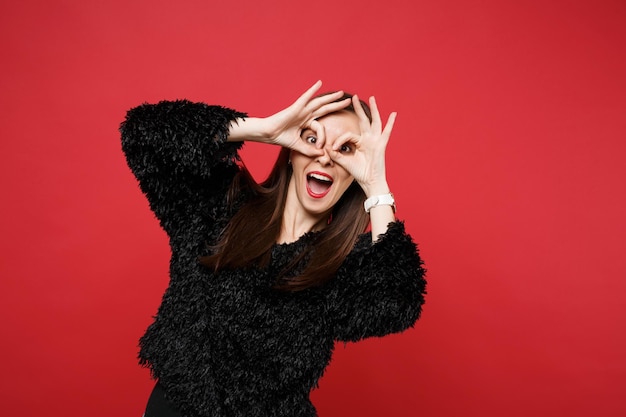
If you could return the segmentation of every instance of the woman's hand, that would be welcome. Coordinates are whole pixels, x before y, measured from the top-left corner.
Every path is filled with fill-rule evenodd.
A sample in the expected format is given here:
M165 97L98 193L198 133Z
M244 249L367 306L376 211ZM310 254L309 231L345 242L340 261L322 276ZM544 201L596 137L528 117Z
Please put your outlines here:
M390 193L386 178L385 157L386 147L390 137L397 114L395 112L391 113L384 128L374 96L369 99L372 121L370 122L362 107L358 97L354 94L352 101L356 114L359 119L360 135L356 135L348 133L341 136L335 140L330 151L330 157L337 163L344 167L355 179L363 189L367 197L381 194Z
M339 102L333 102L343 95L342 91L315 98L313 97L322 85L321 81L318 81L289 107L265 119L268 128L270 143L289 148L310 156L321 154L325 141L324 129L316 119L346 107L350 102L349 98ZM311 129L315 134L316 141L314 147L300 136L303 129Z
M295 101L292 105L273 115L265 118L248 118L244 120L239 120L231 125L229 136L230 141L250 140L278 145L295 150L308 156L316 156L322 154L325 141L324 129L316 119L328 114L342 109L350 104L350 99L334 102L344 94L340 91L319 97L313 98L323 83L318 81ZM311 146L310 142L300 136L303 129L311 129L315 134L315 146Z

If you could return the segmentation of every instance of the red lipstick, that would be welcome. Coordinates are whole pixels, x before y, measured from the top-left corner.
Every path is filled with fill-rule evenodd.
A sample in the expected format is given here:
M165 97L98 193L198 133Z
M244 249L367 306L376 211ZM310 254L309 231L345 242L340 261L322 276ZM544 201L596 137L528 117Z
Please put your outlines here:
M306 188L309 195L314 198L323 198L330 191L333 182L333 178L329 175L325 173L317 171L312 171L307 174L306 179Z

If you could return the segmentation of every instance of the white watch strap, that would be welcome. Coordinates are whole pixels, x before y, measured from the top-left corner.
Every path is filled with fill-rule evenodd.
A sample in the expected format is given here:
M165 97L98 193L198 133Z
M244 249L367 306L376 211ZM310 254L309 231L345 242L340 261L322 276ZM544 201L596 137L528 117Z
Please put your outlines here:
M393 194L389 193L385 194L373 196L365 200L364 204L364 208L367 213L369 213L371 208L381 205L389 205L393 207L394 213L396 208L395 204L395 200Z

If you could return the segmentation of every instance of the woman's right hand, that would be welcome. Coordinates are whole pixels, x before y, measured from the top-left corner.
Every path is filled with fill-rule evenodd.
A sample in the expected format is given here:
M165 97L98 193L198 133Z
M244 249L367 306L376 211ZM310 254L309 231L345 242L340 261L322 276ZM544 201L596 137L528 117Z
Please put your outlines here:
M349 98L336 102L344 93L340 91L314 98L323 83L318 81L295 101L292 105L279 112L265 118L248 118L232 124L229 135L229 141L248 140L274 144L288 148L309 156L315 156L323 153L322 149L325 142L325 136L323 127L316 119L328 114L342 109L348 106L351 102ZM301 137L301 132L305 129L309 129L315 133L315 146L311 146L311 142Z
M318 81L302 95L289 107L265 119L270 137L270 143L289 148L310 156L321 154L325 141L324 127L315 119L344 108L350 104L350 99L334 102L344 94L340 91L319 97L313 98L322 85L322 81ZM311 129L315 134L315 147L311 146L311 142L300 136L303 129Z

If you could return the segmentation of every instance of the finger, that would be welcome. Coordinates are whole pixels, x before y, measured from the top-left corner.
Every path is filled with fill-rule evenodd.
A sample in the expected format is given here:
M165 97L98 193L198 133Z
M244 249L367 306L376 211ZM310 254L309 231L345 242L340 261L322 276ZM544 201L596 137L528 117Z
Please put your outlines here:
M360 127L362 132L368 130L370 126L370 122L365 112L357 95L355 94L352 98L352 103L360 122Z
M370 110L372 118L372 122L371 124L373 128L377 131L380 131L382 127L382 123L380 115L374 95L369 98Z
M323 150L318 148L316 144L317 143L318 133L314 128L316 126L309 126L304 129L312 132L306 135L301 132L300 139L296 141L289 145L289 148L293 150L303 154L307 156L318 156L323 154ZM315 143L309 142L308 138L313 135L317 138Z
M396 116L399 114L395 112L392 112L387 119L387 125L386 123L385 128L382 132L380 138L384 143L386 147L388 142L389 144L389 138L391 138L391 132L396 121Z
M386 140L388 141L390 137L397 116L397 112L392 112L389 116L386 124L384 129L382 133L382 137Z
M334 146L329 149L327 147L328 154L332 160L338 163L339 163L344 155L343 154L343 153L338 150L334 149Z
M341 90L335 92L315 97L310 100L309 107L312 111L316 111L321 107L330 103L334 102L343 96L344 92Z
M311 130L315 132L317 140L316 139L315 147L318 149L322 149L325 143L325 131L324 127L321 123L316 120L312 120L309 125Z
M328 151L328 154L331 160L336 163L341 165L341 159L343 155L339 152L331 149L331 150Z
M323 154L323 150L319 149L312 145L304 143L301 143L301 144L293 148L295 152L296 151L300 153L309 157L315 157L320 156Z
M350 158L346 158L342 152L329 149L328 154L331 160L346 170L350 174L352 175L351 168L352 170L352 162Z
M323 81L319 80L295 101L297 103L302 105L306 105L322 86L322 82Z
M351 101L349 97L345 99L337 102L332 102L325 105L321 107L313 113L313 118L319 118L331 113L336 112L345 108L349 105Z
M353 144L355 148L358 141L359 137L353 133L351 132L346 132L335 139L332 144L332 148L330 148L334 151L339 151L340 148L345 144L351 141Z

